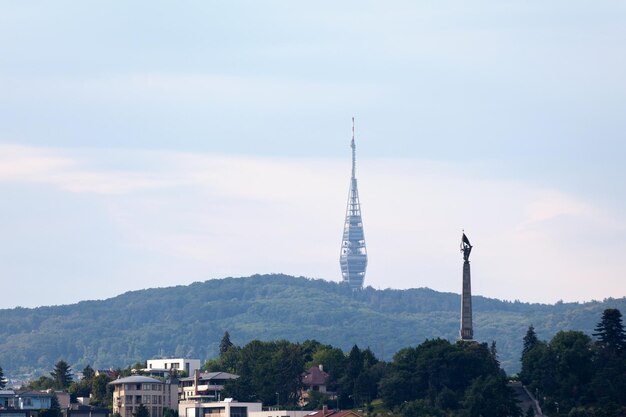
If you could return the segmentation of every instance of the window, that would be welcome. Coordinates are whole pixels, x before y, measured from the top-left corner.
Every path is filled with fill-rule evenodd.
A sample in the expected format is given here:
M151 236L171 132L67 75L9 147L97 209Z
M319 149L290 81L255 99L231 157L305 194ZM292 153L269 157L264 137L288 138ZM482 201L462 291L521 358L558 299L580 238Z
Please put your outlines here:
M245 407L231 407L230 410L230 416L233 417L247 417L247 408Z
M215 407L211 408L205 408L203 409L205 417L212 417L219 414L225 414L225 407ZM231 417L233 417L232 414Z

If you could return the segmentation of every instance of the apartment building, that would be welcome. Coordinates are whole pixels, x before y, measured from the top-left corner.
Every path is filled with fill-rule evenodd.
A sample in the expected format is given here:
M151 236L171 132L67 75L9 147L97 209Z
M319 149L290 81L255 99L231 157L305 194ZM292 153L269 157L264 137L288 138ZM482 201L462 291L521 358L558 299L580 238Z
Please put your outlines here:
M178 384L172 384L168 381L164 381L153 378L142 376L130 376L132 377L121 378L108 383L114 387L113 398L113 412L118 413L123 417L132 417L136 411L138 406L142 403L148 410L151 417L162 417L164 408L168 408L176 410L178 406Z

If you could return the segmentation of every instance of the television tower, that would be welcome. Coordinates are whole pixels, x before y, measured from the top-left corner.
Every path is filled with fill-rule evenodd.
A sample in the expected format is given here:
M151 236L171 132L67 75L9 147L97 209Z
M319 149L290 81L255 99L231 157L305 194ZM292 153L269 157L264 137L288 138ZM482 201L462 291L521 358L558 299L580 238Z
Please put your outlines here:
M340 259L340 263L342 274L342 281L348 284L354 290L359 290L363 288L363 283L367 265L367 254L357 186L357 181L355 173L356 169L356 150L354 134L354 116L352 119L352 138L351 142L352 156L352 172L347 205L341 249Z
M461 298L461 316L460 339L469 341L473 340L472 308L471 291L471 282L469 257L472 249L472 247L467 236L463 232L461 243L461 251L464 259L463 268L462 293Z

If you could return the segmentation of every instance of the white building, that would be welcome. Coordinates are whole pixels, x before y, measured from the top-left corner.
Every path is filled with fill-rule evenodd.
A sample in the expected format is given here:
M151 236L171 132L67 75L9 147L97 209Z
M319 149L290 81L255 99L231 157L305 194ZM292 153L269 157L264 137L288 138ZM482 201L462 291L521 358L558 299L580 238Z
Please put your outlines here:
M165 358L163 359L153 359L147 360L147 371L150 372L164 370L171 373L174 369L178 372L184 371L189 376L194 374L195 370L200 369L201 363L199 359L170 358Z
M179 417L251 417L252 412L262 412L262 403L237 402L231 399L227 399L223 401L211 402L184 401L180 401L178 409Z
M305 417L310 415L313 413L312 411L296 410L272 409L267 411L256 411L250 412L249 417Z
M221 401L221 392L228 381L237 379L238 375L231 374L226 372L201 372L197 371L191 376L184 378L180 378L179 383L179 400L193 400L202 402L217 401Z

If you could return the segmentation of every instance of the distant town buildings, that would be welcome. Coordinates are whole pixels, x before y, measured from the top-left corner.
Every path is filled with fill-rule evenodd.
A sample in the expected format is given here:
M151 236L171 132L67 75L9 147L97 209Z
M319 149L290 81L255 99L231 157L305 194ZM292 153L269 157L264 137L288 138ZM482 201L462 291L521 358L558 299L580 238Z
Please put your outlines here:
M122 417L136 417L139 410L145 408L149 417L163 417L168 409L178 413L179 417L305 417L311 416L324 417L360 417L356 413L330 410L326 406L320 411L279 409L278 405L264 408L262 402L240 402L232 398L223 398L222 394L225 384L240 377L227 372L201 372L199 359L152 359L147 361L147 368L138 371L162 375L154 377L138 374L120 378L116 376L119 372L109 374L117 378L107 384L112 388L112 413L118 413ZM70 402L70 394L66 391L36 391L7 389L0 391L0 417L44 417L50 415L58 415L62 417L110 417L111 410L89 406L90 397L79 397ZM306 404L306 399L313 392L328 394L327 384L331 376L319 365L310 368L301 375L302 387L300 404ZM176 373L189 370L193 373L189 377L176 378ZM94 375L109 375L108 371L93 371ZM58 407L59 413L49 414L45 411Z

